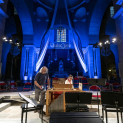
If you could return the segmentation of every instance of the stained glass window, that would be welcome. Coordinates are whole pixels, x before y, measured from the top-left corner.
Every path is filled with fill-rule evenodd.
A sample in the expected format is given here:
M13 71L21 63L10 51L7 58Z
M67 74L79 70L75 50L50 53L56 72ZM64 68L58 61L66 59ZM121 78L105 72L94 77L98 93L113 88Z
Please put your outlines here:
M110 17L113 17L114 15L114 7L112 5L110 8Z
M57 29L57 42L66 42L66 29L65 28L61 28L61 27Z

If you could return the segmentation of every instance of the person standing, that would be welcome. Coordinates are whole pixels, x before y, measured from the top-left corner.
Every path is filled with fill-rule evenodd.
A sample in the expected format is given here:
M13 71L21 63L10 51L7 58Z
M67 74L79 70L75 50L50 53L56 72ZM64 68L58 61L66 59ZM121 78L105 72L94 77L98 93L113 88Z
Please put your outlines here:
M46 90L45 92L46 84L46 80L48 84L48 89L49 87L49 81L48 68L45 66L44 65L36 75L34 80L35 90L35 100L38 101L39 101L39 97L41 93L40 104L44 106L45 102L45 94Z

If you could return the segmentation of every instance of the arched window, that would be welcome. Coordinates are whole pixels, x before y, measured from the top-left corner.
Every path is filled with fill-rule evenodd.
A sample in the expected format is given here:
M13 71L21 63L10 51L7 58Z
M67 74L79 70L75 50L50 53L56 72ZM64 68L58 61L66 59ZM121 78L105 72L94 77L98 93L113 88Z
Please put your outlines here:
M110 17L112 18L114 15L114 6L111 6L110 9Z
M55 30L57 30L56 34L57 32L56 42L67 42L67 32L66 28L60 27Z

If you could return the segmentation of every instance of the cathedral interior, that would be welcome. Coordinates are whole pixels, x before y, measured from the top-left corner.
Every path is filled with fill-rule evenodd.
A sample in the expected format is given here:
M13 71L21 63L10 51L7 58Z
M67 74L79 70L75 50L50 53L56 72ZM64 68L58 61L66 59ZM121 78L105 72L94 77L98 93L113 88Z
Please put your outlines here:
M69 123L80 123L80 119L84 123L108 123L108 119L112 123L120 123L120 118L123 123L122 113L123 111L123 0L0 0L0 123L23 123L23 115L26 111L26 118L27 114L28 104L32 104L31 112L28 117L29 123L40 123L44 114L44 119L51 123L68 123L68 119L66 122L61 122L69 117ZM106 107L110 101L110 106L115 107L114 115L111 111L108 116L103 114L103 111L109 112ZM36 88L42 94L41 99L43 98L43 105L38 105L40 99L36 100ZM35 77L41 73L43 77L39 80ZM103 101L107 99L109 101L106 106ZM96 103L90 102L94 99L96 99ZM73 117L79 122L73 122ZM57 119L58 116L58 121L54 122L51 120ZM69 105L69 103L73 103L74 101L75 105ZM77 118L81 113L82 117ZM56 114L61 112L62 115ZM68 111L73 111L72 114ZM57 112L55 115L51 114ZM45 67L45 73L43 70ZM24 120L27 123L27 119ZM35 98L36 105L34 102ZM83 116L87 115L87 117Z
M1 0L0 7L1 7L0 16L1 45L0 50L1 66L0 64L1 72L1 80L5 80L9 79L14 80L21 80L23 81L28 80L33 81L35 75L39 70L43 66L47 66L49 70L49 74L51 78L54 77L64 78L71 74L74 76L83 76L89 78L110 78L111 76L115 76L122 79L122 72L118 72L123 70L119 67L122 66L122 61L120 57L122 54L119 49L121 48L122 40L122 16L120 17L119 11L121 3L115 0L62 0L45 0L47 1L39 0L17 0L7 0L5 1Z

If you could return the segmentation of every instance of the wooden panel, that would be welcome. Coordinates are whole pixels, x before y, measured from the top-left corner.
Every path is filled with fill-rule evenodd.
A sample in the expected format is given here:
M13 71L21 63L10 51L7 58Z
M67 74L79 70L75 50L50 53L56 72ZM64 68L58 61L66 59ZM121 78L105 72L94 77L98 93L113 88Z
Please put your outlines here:
M73 89L75 90L68 89L64 90L66 89L63 89L59 90L61 89L56 90L50 89L52 90L47 90L46 93L46 114L47 116L50 115L50 109L53 110L53 108L52 107L55 107L55 111L56 110L57 110L56 108L58 108L59 111L60 110L65 112L66 110L65 106L66 108L65 104L66 106L65 101L65 92L84 92L81 90ZM55 92L63 92L62 96L63 95L64 96L59 97L61 96L57 97L60 99L56 99L52 100L51 97L53 92L54 93ZM60 103L58 105L60 105L59 109L58 107L56 105L58 104L56 103ZM49 109L50 105L54 105L52 104L56 104L53 106L50 108Z
M58 78L58 80L53 80L52 84L54 85L55 84L64 84L66 79L64 78Z
M72 86L74 85L70 84L54 84L53 87L53 89L72 89Z
M63 96L65 95L61 94L59 97L52 102L48 109L49 113L56 112L63 112L64 111L63 108L64 110L63 106L64 108L63 100Z

